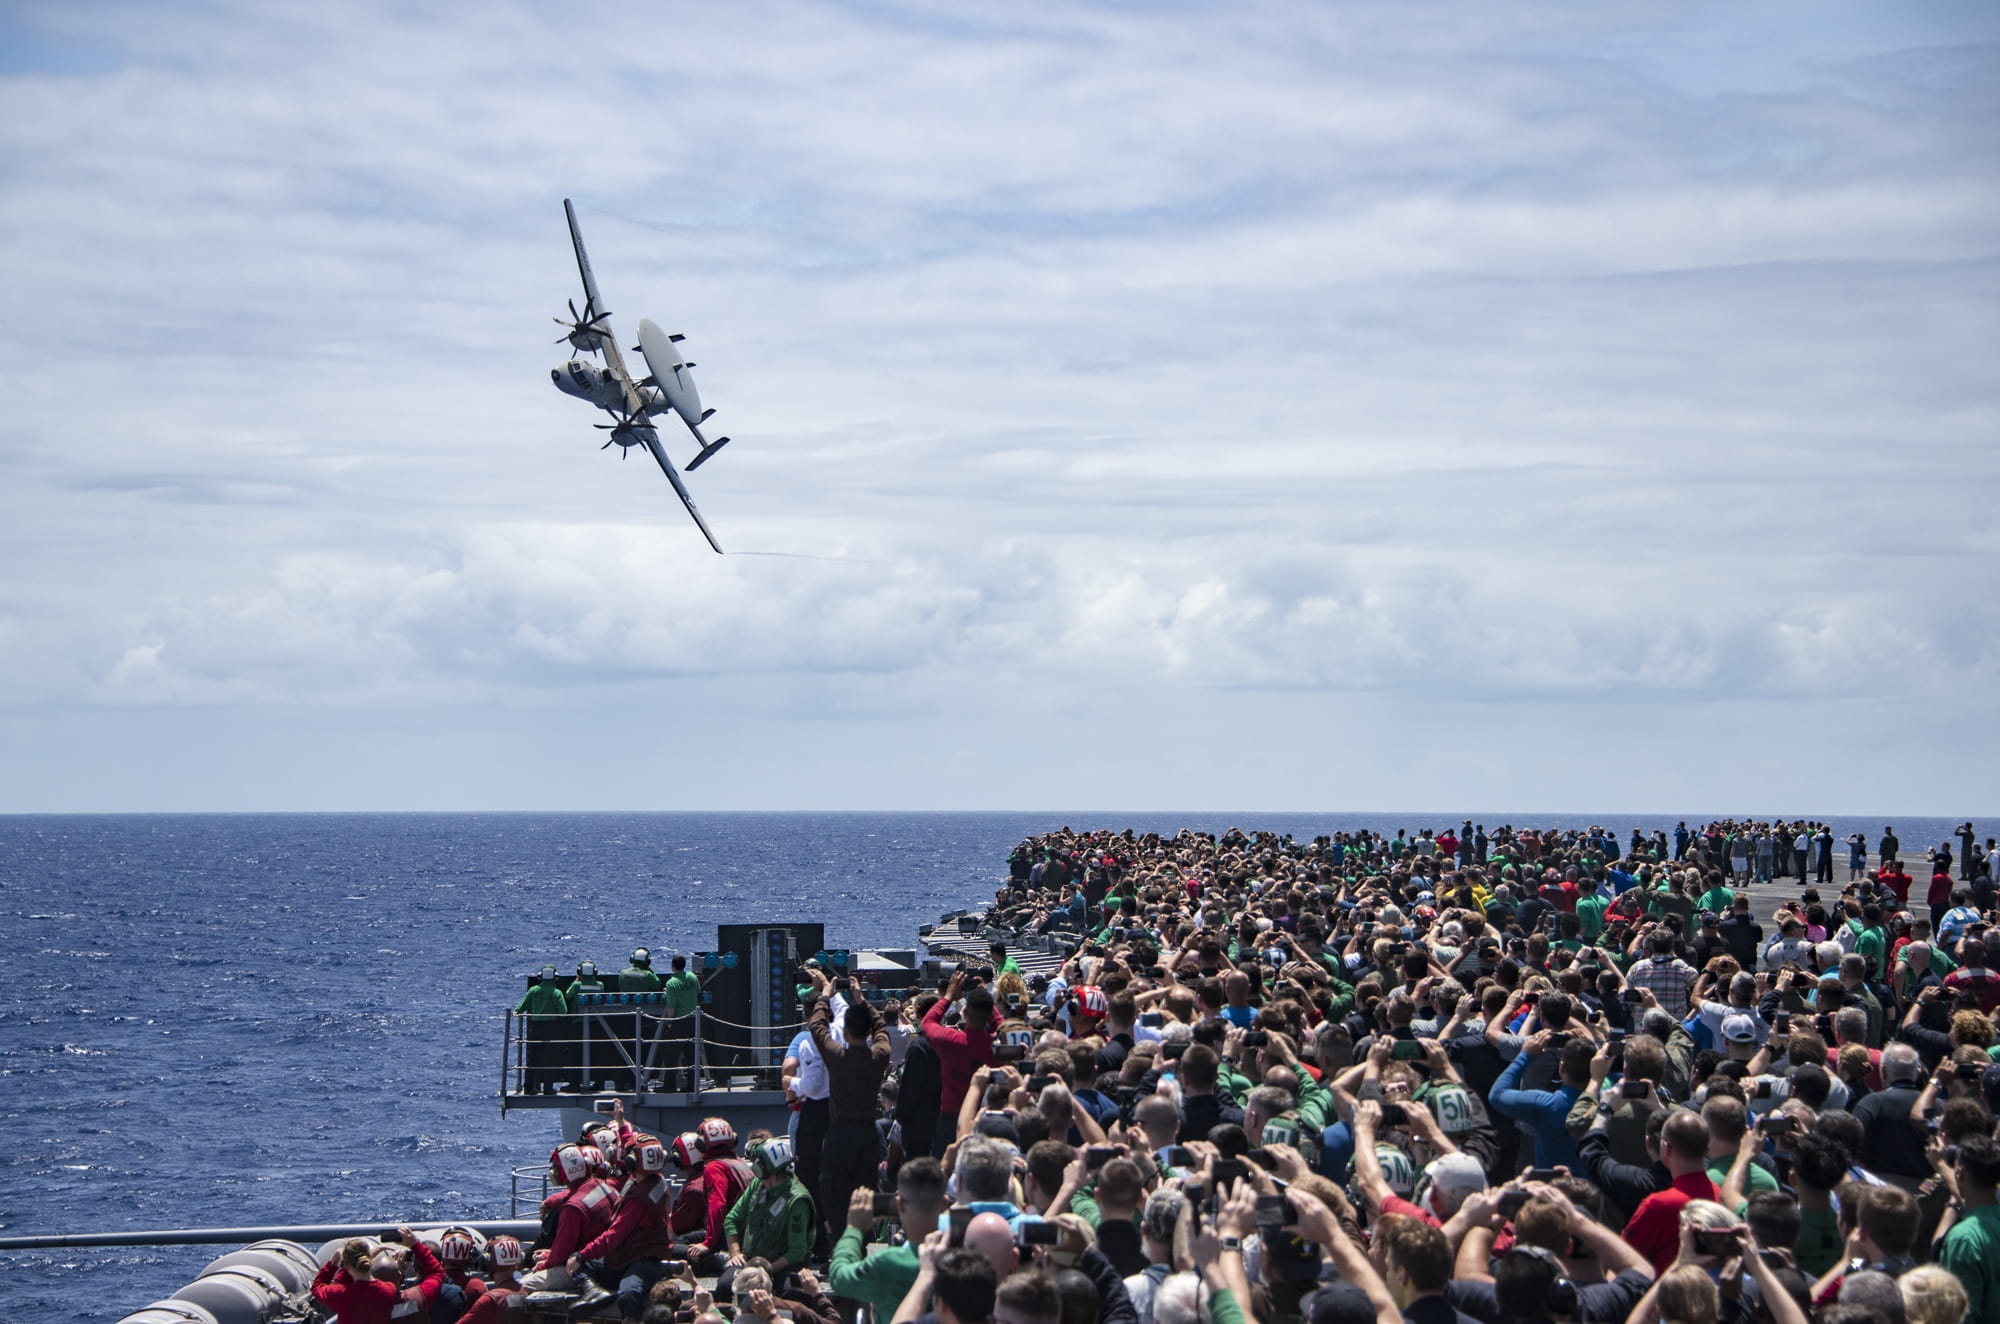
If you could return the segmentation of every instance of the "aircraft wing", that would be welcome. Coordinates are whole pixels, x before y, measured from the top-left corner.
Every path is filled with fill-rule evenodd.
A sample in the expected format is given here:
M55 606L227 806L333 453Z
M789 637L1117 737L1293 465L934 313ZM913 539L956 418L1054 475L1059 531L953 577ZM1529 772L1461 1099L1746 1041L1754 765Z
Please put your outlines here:
M699 512L681 478L669 459L655 429L648 426L641 435L645 444L660 466L682 502L713 550L718 554L722 554L722 549Z
M565 198L564 205L568 226L586 295L588 308L602 319L605 330L597 335L598 348L604 355L607 365L619 382L625 399L628 413L643 414L646 400L625 365L615 334L609 330L610 323L587 256L574 208L570 200Z

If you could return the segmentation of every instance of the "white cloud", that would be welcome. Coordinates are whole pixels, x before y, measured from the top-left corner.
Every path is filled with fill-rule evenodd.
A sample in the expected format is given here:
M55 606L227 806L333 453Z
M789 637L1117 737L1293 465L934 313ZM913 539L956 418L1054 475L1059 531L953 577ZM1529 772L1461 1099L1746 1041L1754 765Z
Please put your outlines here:
M871 762L897 768L949 727L1153 705L1220 732L1239 704L1367 702L1392 711L1620 704L1670 725L1710 704L1862 703L1911 728L1951 703L1996 716L1995 545L1995 162L1973 129L1991 96L1974 76L1989 19L1888 29L1858 8L1820 12L1811 40L1738 59L1748 20L1663 6L1609 13L1296 6L1019 11L797 4L607 12L585 29L527 5L421 16L386 8L23 11L92 60L0 76L0 267L14 296L0 312L0 706L75 718L181 706L251 728L260 712L561 711L585 744L623 704L701 686L714 738L823 718L872 730ZM686 332L732 448L693 479L697 499L732 553L708 556L651 467L596 454L584 410L547 387L554 313L576 290L557 200L576 195L605 294L626 334L641 313ZM0 802L47 803L33 771L0 758ZM1598 784L1556 765L1541 803L1582 802ZM1229 802L1234 781L1196 781L1184 802ZM1110 765L1134 778L1166 757L1148 747ZM1958 766L1989 800L2000 784L1973 758Z

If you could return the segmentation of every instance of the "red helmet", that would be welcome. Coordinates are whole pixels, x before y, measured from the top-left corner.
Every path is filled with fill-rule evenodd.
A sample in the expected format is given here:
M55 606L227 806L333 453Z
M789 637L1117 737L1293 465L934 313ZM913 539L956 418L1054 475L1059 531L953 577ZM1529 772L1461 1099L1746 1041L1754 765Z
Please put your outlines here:
M1083 985L1074 990L1073 1014L1087 1018L1101 1018L1108 1015L1108 997L1100 987L1092 985Z
M588 1164L591 1175L602 1178L616 1175L619 1169L605 1152L593 1145L581 1146L582 1152Z
M573 1186L592 1175L591 1164L584 1148L571 1144L564 1144L552 1151L550 1158L552 1179L558 1184Z
M633 1136L629 1151L633 1168L640 1173L660 1173L666 1169L669 1157L667 1147L654 1136L643 1134Z
M487 1247L489 1258L496 1269L518 1267L525 1259L523 1247L519 1240L511 1236L501 1235L490 1240Z
M698 1129L704 1156L711 1157L733 1153L737 1143L737 1133L727 1120L719 1117L713 1117L702 1120Z
M450 1268L464 1268L472 1263L477 1253L477 1246L471 1234L462 1228L453 1228L446 1231L439 1240L438 1255L443 1264Z
M704 1161L703 1139L698 1133L688 1132L677 1136L669 1146L669 1160L678 1168L685 1172L691 1172Z

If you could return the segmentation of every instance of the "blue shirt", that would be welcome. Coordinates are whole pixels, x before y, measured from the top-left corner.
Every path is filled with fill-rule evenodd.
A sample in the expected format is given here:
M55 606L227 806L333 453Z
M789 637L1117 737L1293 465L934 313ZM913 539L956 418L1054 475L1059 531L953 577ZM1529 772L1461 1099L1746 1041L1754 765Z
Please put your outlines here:
M1226 1005L1221 1009L1221 1015L1239 1028L1247 1028L1251 1027L1257 1014L1257 1008L1253 1006L1238 1007Z
M1519 1085L1530 1058L1525 1051L1513 1057L1496 1081L1488 1101L1494 1112L1522 1123L1536 1136L1535 1167L1548 1168L1567 1165L1574 1174L1585 1171L1576 1142L1569 1135L1565 1122L1570 1109L1581 1093L1580 1089L1566 1085L1554 1090L1521 1090Z

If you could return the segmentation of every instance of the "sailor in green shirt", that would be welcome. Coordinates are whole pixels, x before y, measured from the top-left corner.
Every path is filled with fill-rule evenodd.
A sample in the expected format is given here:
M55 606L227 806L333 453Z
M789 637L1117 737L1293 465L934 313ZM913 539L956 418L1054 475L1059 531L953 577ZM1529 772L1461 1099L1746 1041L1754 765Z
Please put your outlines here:
M1700 895L1697 901L1698 908L1713 911L1719 915L1728 913L1735 899L1735 893L1725 885L1718 883Z
M733 1270L749 1258L760 1257L770 1262L774 1275L805 1266L812 1246L816 1216L812 1198L794 1173L794 1153L789 1139L775 1138L752 1144L747 1154L756 1176L724 1218L729 1265Z
M1880 909L1871 903L1863 912L1863 920L1857 924L1853 950L1867 959L1869 978L1878 978L1884 973L1886 966L1886 936L1882 927Z
M687 969L687 957L676 954L671 960L671 973L663 984L669 1016L689 1016L696 1010L700 995L700 982L698 977Z
M1021 969L1016 961L1009 954L1003 942L996 941L990 944L990 954L995 977L1008 973L1022 974Z
M554 1089L556 1068L560 1065L562 1028L570 1008L555 966L546 964L514 1009L515 1015L525 1016L526 1070L523 1086L527 1093L543 1093Z
M869 1255L866 1241L878 1220L873 1211L874 1191L866 1187L854 1191L847 1212L847 1227L833 1249L828 1276L829 1293L873 1305L878 1323L890 1319L920 1271L917 1248L925 1236L937 1228L947 1205L943 1167L934 1159L921 1156L904 1163L897 1173L896 1214L907 1239L904 1245L879 1247Z
M1996 1204L1996 1186L2000 1186L2000 1145L1985 1136L1971 1136L1961 1142L1954 1172L1958 1196L1965 1208L1945 1235L1937 1262L1957 1277L1969 1297L1970 1308L1966 1317L1970 1324L2000 1324L2000 1223L2000 1204Z
M1604 915L1610 902L1600 890L1596 879L1587 877L1579 881L1579 896L1574 909L1580 923L1580 935L1584 943L1594 945L1604 929Z
M657 992L661 987L660 977L652 971L650 964L650 951L641 946L632 953L629 966L618 974L618 991L630 993Z
M1684 928L1692 920L1695 909L1695 901L1680 890L1669 880L1662 880L1658 886L1647 894L1644 904L1648 912L1663 916L1676 914L1682 918Z

